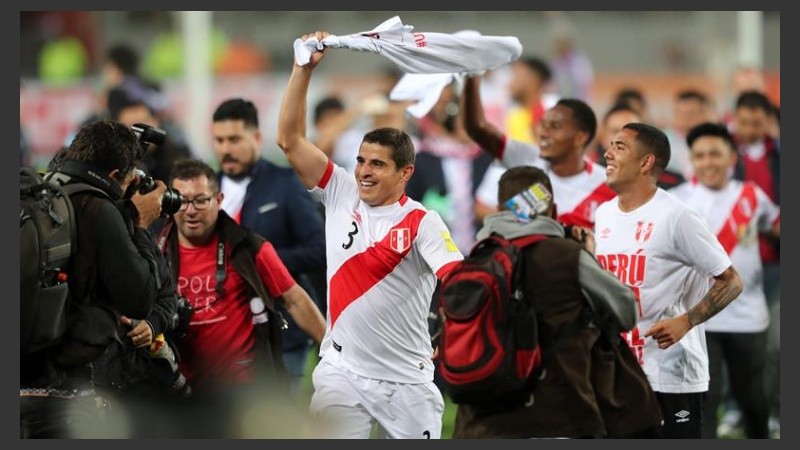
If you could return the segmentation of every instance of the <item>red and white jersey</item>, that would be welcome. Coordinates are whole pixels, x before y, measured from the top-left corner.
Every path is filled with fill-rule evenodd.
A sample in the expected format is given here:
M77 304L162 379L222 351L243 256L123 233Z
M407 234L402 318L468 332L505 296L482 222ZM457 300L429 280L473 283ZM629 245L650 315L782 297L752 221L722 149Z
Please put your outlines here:
M678 342L666 349L659 349L655 339L643 336L656 321L682 315L699 302L708 291L713 277L722 273L732 264L730 259L702 217L666 191L658 189L652 199L632 212L621 212L617 200L606 202L597 209L595 219L596 256L601 265L634 290L639 316L637 326L632 330L623 334L632 350L637 356L654 390L663 393L685 393L708 391L709 373L704 324L696 325Z
M441 277L463 258L439 215L404 195L398 202L388 206L372 207L361 201L355 177L329 161L327 170L314 191L321 191L326 213L326 245L328 292L327 332L321 345L320 356L330 352L340 353L330 358L361 376L395 382L410 383L426 382L433 379L432 349L427 319L437 276Z
M504 136L504 143L500 153L500 159L503 165L509 168L518 166L527 165L537 167L548 173L553 189L553 198L557 208L558 221L566 225L577 225L591 228L594 224L595 211L599 205L615 197L616 193L605 184L606 180L605 170L602 166L585 159L586 167L583 172L569 177L561 177L551 171L549 162L540 157L540 148L535 144L509 139Z
M686 182L668 191L703 216L730 257L744 284L744 289L741 295L725 308L706 322L705 327L707 331L722 332L752 333L764 331L768 327L769 317L765 294L763 290L763 268L759 251L758 232L769 231L774 223L780 220L779 209L769 198L765 192L754 183L731 180L722 190L712 190L698 182Z

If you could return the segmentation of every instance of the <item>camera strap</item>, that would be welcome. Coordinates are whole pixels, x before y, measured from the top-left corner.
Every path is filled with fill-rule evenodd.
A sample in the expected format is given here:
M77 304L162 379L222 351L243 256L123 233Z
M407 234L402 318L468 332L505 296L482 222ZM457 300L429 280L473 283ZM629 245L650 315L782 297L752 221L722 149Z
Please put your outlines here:
M215 277L216 283L215 290L219 300L224 294L224 281L226 280L227 274L225 263L226 258L225 251L225 243L221 231L221 227L217 227L218 242Z

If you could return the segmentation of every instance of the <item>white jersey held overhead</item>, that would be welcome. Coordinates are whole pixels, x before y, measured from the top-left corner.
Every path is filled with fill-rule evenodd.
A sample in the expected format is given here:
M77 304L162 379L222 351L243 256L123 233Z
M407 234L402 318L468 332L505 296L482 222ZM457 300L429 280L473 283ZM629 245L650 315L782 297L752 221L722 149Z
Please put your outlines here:
M514 61L522 55L522 46L517 37L509 36L483 36L476 33L463 33L453 34L434 32L414 32L414 26L403 24L399 16L394 16L371 30L347 35L330 35L321 40L313 37L304 41L298 38L294 42L295 61L300 67L309 63L311 54L324 48L341 48L378 53L391 60L406 73L470 73L494 69Z

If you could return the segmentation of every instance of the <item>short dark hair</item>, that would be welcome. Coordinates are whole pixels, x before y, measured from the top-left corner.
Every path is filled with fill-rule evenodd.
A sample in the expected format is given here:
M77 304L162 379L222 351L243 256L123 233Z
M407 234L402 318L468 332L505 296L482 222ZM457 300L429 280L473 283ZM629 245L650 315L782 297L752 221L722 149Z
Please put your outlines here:
M538 75L539 78L545 83L551 80L552 76L552 72L548 64L542 59L538 57L532 56L524 57L519 59L520 62L524 64Z
M101 170L108 172L115 170L119 170L122 176L127 175L141 160L143 156L143 149L132 129L118 122L110 120L100 120L86 124L80 128L66 152L65 159L87 163Z
M124 88L120 87L116 87L109 90L107 94L107 109L110 116L113 120L119 120L120 115L123 110L135 106L146 106L150 112L155 117L156 113L150 105L143 99L137 97Z
M629 102L630 100L634 100L643 104L647 103L643 93L640 89L633 87L627 87L619 90L615 97L615 102Z
M752 90L741 93L737 99L735 109L743 108L756 109L763 109L768 115L773 106L771 102L763 92Z
M415 152L413 142L408 134L402 130L396 128L384 127L369 131L363 138L363 142L380 144L391 149L391 156L399 170L409 165L413 165L415 161Z
M126 44L115 44L108 49L106 53L106 59L113 64L125 75L130 76L134 76L138 74L139 64L139 56L136 50Z
M314 114L313 118L315 125L319 122L322 116L328 111L344 111L344 105L339 98L334 96L330 96L323 99L317 103L314 110Z
M170 173L170 185L175 179L188 180L198 178L204 176L208 179L208 184L214 194L218 193L220 189L216 174L212 168L202 160L187 158L175 162Z
M246 126L258 128L259 124L258 117L258 112L253 102L241 98L227 99L217 107L213 115L213 122L217 122L229 120L243 120Z
M629 112L635 114L639 117L639 112L635 109L625 102L617 102L610 107L606 112L603 117L604 122L608 120L610 116L618 112Z
M636 132L637 149L640 154L653 154L656 160L654 166L659 169L656 173L660 175L666 168L670 158L670 146L669 141L665 133L657 127L643 123L630 123L623 126L623 129L630 129Z
M685 89L678 92L675 97L677 101L695 100L704 105L708 105L710 102L708 96L702 92L698 90L694 89Z
M718 137L723 139L730 146L730 150L735 151L736 145L730 133L725 125L717 123L706 122L698 125L692 128L687 135L687 143L691 149L691 147L695 141L701 137L706 136Z
M501 176L498 182L498 205L501 210L505 210L505 203L513 197L535 183L540 183L544 185L552 195L553 190L551 182L546 172L539 168L532 166L516 166L505 171ZM548 211L552 210L553 200L551 199Z
M585 148L593 139L596 133L597 127L597 121L595 113L588 104L581 100L573 98L560 99L556 104L567 107L572 111L572 115L578 127L578 129L587 133L588 137L584 145Z

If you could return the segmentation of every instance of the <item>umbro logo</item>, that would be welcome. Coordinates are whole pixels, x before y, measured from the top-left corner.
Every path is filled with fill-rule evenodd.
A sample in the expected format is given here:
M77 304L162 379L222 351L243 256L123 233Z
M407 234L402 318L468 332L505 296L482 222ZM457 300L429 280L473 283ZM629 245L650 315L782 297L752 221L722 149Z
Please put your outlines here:
M689 412L685 410L682 410L674 414L679 419L676 419L676 423L680 423L687 422L691 419L689 419L690 412Z
M601 238L607 238L609 237L611 233L611 229L607 227L601 230L600 235Z

